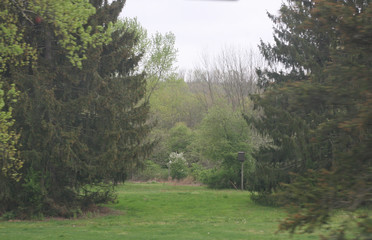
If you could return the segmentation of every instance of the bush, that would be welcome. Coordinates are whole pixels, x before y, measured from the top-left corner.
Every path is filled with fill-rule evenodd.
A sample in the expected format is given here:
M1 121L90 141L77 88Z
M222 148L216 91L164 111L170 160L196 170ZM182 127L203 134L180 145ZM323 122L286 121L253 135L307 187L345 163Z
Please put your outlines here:
M144 169L139 172L136 176L136 180L146 181L153 180L166 180L168 177L168 170L164 168L150 160L145 161L145 165Z
M221 189L237 187L238 185L239 184L235 181L237 180L232 177L236 175L232 169L227 169L221 168L223 169L214 169L209 171L204 180L204 183L208 185L208 187L216 189Z
M22 185L23 188L20 194L22 200L17 202L18 206L15 212L18 218L25 219L38 218L38 216L42 211L46 196L43 192L40 184L40 180L41 176L40 172L35 171L31 168L30 168L24 178L24 182Z
M193 139L193 133L191 129L187 127L188 126L184 123L181 122L176 124L170 129L168 138L166 144L168 148L171 152L185 152L191 143Z
M198 182L205 184L210 188L218 189L231 188L241 188L241 180L240 169L238 169L234 166L229 168L225 166L216 167L212 169L210 168L204 168L201 164L194 163L190 169L190 175ZM245 181L244 188L247 189L248 183L247 184L248 179L247 177L250 173L250 169L245 168L244 177Z
M206 169L201 165L197 163L193 163L191 166L189 173L191 176L196 182L203 183L205 184L209 175L210 175L211 170L210 169Z
M281 206L281 202L279 198L276 194L267 192L260 192L258 193L252 193L250 197L253 202L260 205L267 206L271 206L276 207Z
M176 179L179 180L184 178L187 177L188 173L188 165L186 160L183 156L183 153L177 154L179 153L172 152L169 157L169 159L170 159L168 164L170 169L170 177L171 175L172 179Z

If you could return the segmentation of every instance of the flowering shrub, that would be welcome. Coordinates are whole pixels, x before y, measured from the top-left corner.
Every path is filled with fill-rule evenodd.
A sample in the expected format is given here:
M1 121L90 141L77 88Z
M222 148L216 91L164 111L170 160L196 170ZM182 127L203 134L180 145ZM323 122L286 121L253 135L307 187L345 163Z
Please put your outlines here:
M188 176L187 172L188 168L187 167L187 162L183 155L183 153L181 153L171 152L169 158L168 166L170 170L170 177L171 175L172 179L176 179L179 180L184 178Z

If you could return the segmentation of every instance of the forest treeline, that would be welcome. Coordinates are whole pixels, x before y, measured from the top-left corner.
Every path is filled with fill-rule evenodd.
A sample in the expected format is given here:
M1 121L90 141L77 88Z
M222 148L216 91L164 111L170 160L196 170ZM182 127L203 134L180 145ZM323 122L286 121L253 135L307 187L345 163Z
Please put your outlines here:
M7 217L29 218L43 214L69 217L87 210L91 207L114 199L113 185L129 178L142 180L187 178L215 188L240 188L241 164L237 159L237 153L243 151L246 155L244 166L244 188L252 192L252 200L262 204L288 206L289 215L280 224L279 230L311 232L320 227L327 227L328 233L323 239L372 239L372 222L369 212L372 196L372 143L371 138L372 104L372 8L369 0L287 0L281 7L277 15L267 14L274 24L274 43L260 42L259 52L234 46L225 48L212 56L204 56L195 69L180 72L176 68L175 36L171 33L149 35L135 19L118 19L126 1L81 0L69 1L49 0L33 1L3 0L0 4L0 21L1 132L0 213ZM334 224L334 216L341 212L346 215Z

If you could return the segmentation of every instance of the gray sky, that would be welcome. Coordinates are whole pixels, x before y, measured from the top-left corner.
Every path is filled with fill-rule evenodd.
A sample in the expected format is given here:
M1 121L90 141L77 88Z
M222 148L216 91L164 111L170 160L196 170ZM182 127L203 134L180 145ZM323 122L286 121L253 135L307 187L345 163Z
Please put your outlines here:
M220 52L223 47L230 46L236 46L246 48L252 48L256 49L260 39L266 41L272 41L272 23L267 16L266 11L276 14L281 4L282 0L259 0L219 1L172 0L128 0L120 17L136 17L143 27L147 29L150 34L156 32L165 33L170 31L174 33L176 37L176 47L178 50L178 61L177 65L182 69L187 69L191 68L200 61L201 55L205 53L212 55Z

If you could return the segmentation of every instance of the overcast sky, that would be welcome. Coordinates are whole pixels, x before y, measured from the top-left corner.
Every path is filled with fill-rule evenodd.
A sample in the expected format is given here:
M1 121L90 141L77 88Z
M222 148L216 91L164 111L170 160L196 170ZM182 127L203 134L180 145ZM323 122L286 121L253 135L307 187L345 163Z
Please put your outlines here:
M275 13L276 14L281 4L282 0L261 0L217 1L175 0L127 0L126 4L120 17L136 17L143 27L147 29L150 34L157 32L165 33L170 31L174 33L176 37L176 47L178 50L178 61L177 65L182 69L189 69L199 62L202 54L207 53L211 55L218 53L224 46L235 46L247 48L256 48L260 40L268 41L272 41L272 23L265 12Z

